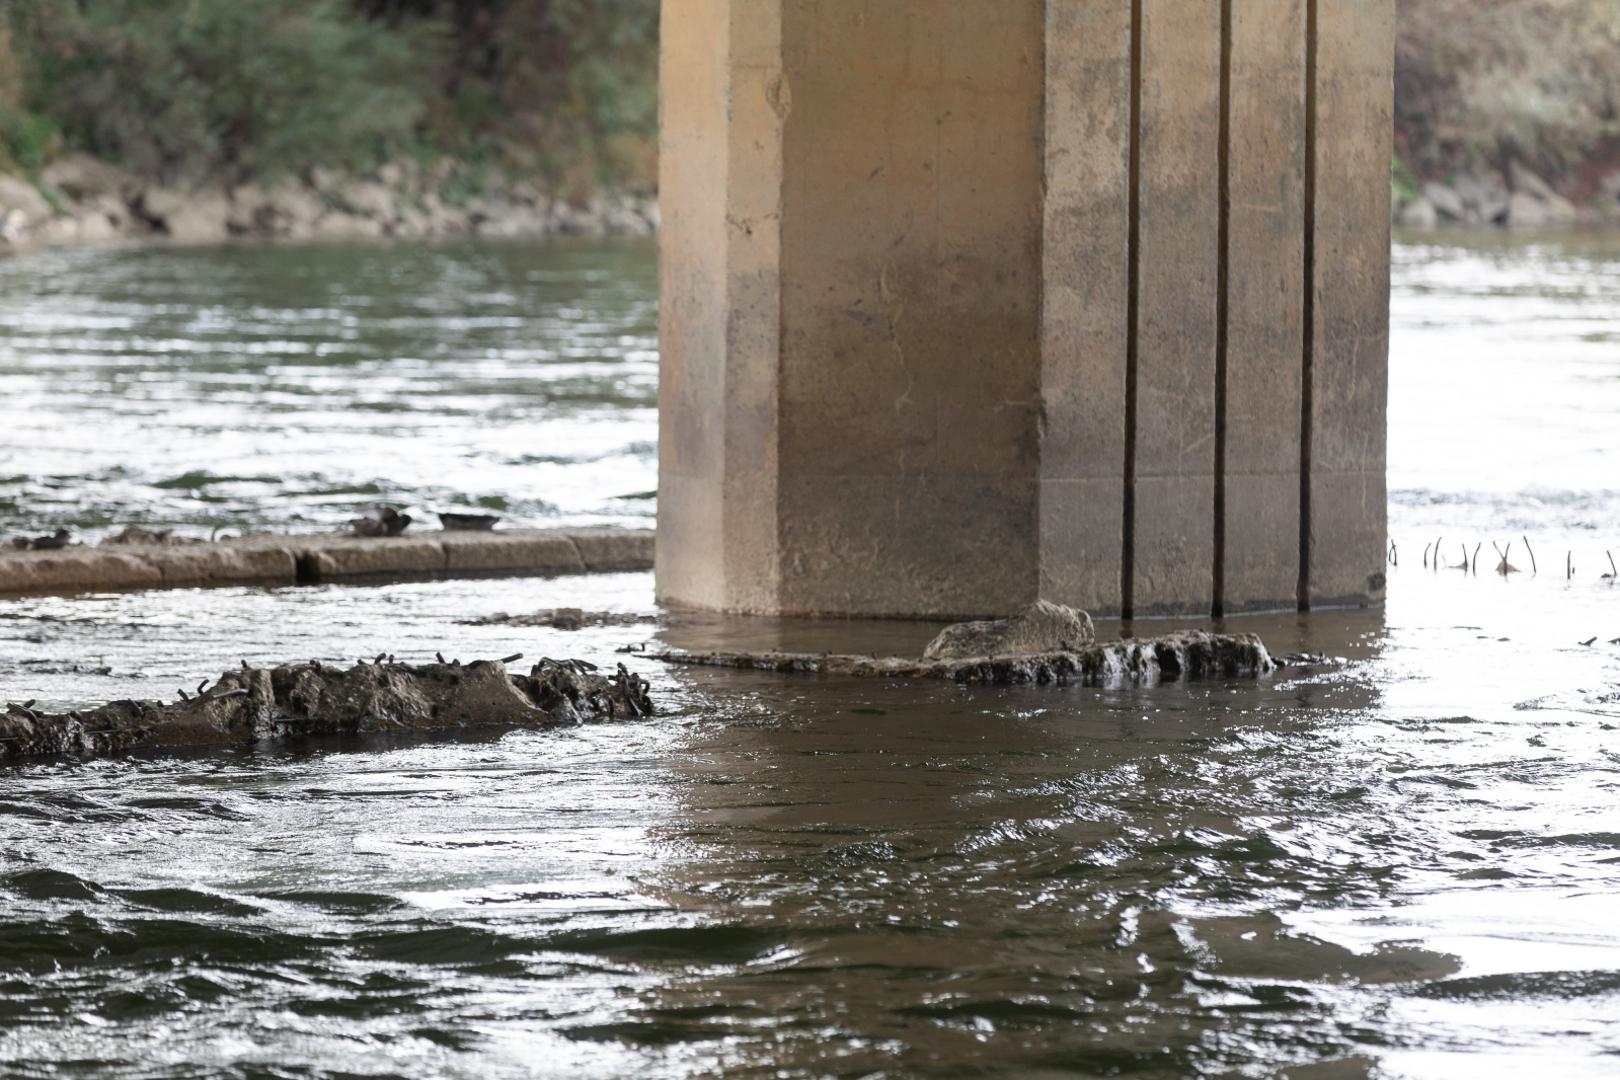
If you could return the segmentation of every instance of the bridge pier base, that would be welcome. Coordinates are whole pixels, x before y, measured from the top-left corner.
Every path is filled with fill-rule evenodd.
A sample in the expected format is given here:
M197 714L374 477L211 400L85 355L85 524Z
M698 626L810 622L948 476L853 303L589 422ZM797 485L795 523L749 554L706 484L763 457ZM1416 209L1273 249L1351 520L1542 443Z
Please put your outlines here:
M1005 614L1038 598L1134 617L1375 603L1383 597L1392 0L664 0L658 596L671 604L770 614L947 617Z

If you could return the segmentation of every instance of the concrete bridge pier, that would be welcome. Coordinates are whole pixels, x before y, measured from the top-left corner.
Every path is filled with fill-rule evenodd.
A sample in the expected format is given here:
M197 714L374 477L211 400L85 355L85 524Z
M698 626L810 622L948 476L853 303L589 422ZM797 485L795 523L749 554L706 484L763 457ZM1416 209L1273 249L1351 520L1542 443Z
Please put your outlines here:
M658 594L667 603L752 613L946 617L1004 613L1040 597L1110 615L1186 615L1379 603L1383 592L1393 0L663 0L662 342Z

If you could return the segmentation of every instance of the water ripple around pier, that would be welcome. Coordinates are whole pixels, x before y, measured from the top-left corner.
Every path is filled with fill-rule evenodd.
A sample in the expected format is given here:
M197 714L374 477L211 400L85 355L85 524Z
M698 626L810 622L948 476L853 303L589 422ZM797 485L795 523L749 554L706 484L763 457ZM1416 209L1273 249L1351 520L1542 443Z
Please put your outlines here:
M0 772L0 1075L23 1077L559 1077L814 1076L1449 1077L1613 1075L1620 1044L1620 600L1599 561L1620 536L1613 470L1620 428L1619 245L1429 239L1398 249L1391 447L1392 527L1399 549L1386 611L1244 619L1279 652L1321 652L1342 662L1265 681L1123 690L992 689L663 668L631 656L665 708L655 720L556 733L484 733L449 742L374 741L36 764ZM0 382L32 386L29 409L2 407L36 437L81 408L111 433L102 447L85 430L66 434L60 458L7 437L10 528L56 521L64 505L99 506L114 449L127 450L125 490L182 526L211 519L164 476L321 474L318 485L421 491L440 431L502 444L509 497L590 518L596 493L651 489L651 376L650 303L647 255L518 247L491 253L376 248L297 272L292 249L47 256L36 306L1 288ZM570 631L460 624L461 619L562 606L653 613L650 575L41 598L0 603L0 695L55 706L174 693L245 659L547 655L616 663L619 647L658 633L673 644L916 651L931 627L701 618ZM263 423L332 424L348 431L330 454L233 432L252 410L229 405L218 437L244 457L210 464L200 422L239 367L175 347L123 359L102 334L128 334L150 303L180 329L140 332L154 342L190 341L198 294L232 292L204 321L288 338L288 311L385 336L357 351L425 357L435 336L466 342L453 319L509 317L431 297L367 324L386 296L350 308L311 283L350 276L358 259L363 280L419 289L424 268L482 297L497 263L511 280L545 277L559 310L516 301L531 329L482 326L546 354L465 392L490 404L489 429L467 434L457 391L412 407L442 415L394 421L427 441L414 447L353 405L402 370L336 365L324 390ZM97 339L174 449L128 443L116 387L91 392L88 365L51 380L35 349ZM1503 577L1422 566L1426 544L1507 542L1529 532L1541 571ZM278 527L335 518L339 505L242 482L226 516ZM471 353L411 376L445 387L486 362ZM562 409L555 434L541 408L503 428L517 398ZM603 325L624 333L568 340L566 325ZM582 380L548 397L546 371ZM22 259L0 267L9 284L27 282Z

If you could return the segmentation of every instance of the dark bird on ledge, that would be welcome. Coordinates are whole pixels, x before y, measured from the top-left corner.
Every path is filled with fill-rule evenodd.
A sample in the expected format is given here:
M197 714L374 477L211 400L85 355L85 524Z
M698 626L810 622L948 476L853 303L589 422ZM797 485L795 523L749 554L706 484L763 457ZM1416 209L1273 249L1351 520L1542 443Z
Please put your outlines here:
M377 505L368 510L360 517L353 519L350 524L355 534L364 537L395 537L401 535L412 522L412 517L389 506Z
M59 550L69 546L72 534L68 529L59 528L52 535L29 538L19 537L13 539L12 545L15 549L24 550Z

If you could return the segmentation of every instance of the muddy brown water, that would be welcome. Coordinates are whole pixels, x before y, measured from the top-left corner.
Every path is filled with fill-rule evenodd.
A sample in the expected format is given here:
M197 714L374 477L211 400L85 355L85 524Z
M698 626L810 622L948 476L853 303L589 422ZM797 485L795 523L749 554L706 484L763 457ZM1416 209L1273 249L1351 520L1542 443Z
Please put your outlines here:
M1620 1069L1620 652L1620 607L1602 552L1620 546L1620 240L1439 237L1398 247L1391 446L1392 532L1399 548L1386 611L1244 618L1277 651L1325 652L1341 663L1263 681L1119 690L982 689L665 668L631 657L665 705L655 721L556 733L480 733L455 742L279 744L249 751L41 763L0 772L0 1074L19 1077L1370 1076L1610 1076ZM7 527L106 523L125 497L153 523L311 525L345 512L342 487L506 502L528 520L643 520L651 502L600 498L650 488L650 256L644 249L514 248L243 249L47 255L0 265L0 379ZM677 646L917 651L930 626L694 618L577 631L458 625L456 619L561 606L653 613L649 575L89 596L0 602L0 696L69 706L124 696L168 696L243 659L560 655L615 662L618 648L657 635ZM320 372L324 394L293 403L276 381L316 377L299 359L347 324L351 355ZM1422 567L1423 548L1447 533L1444 545L1485 543L1479 576ZM1529 533L1541 573L1491 576L1491 544ZM202 472L301 479L174 488L152 480ZM300 315L328 291L331 323L288 352ZM372 425L354 401L398 393L410 417ZM536 445L556 463L471 482ZM459 295L489 303L476 328L456 328Z

